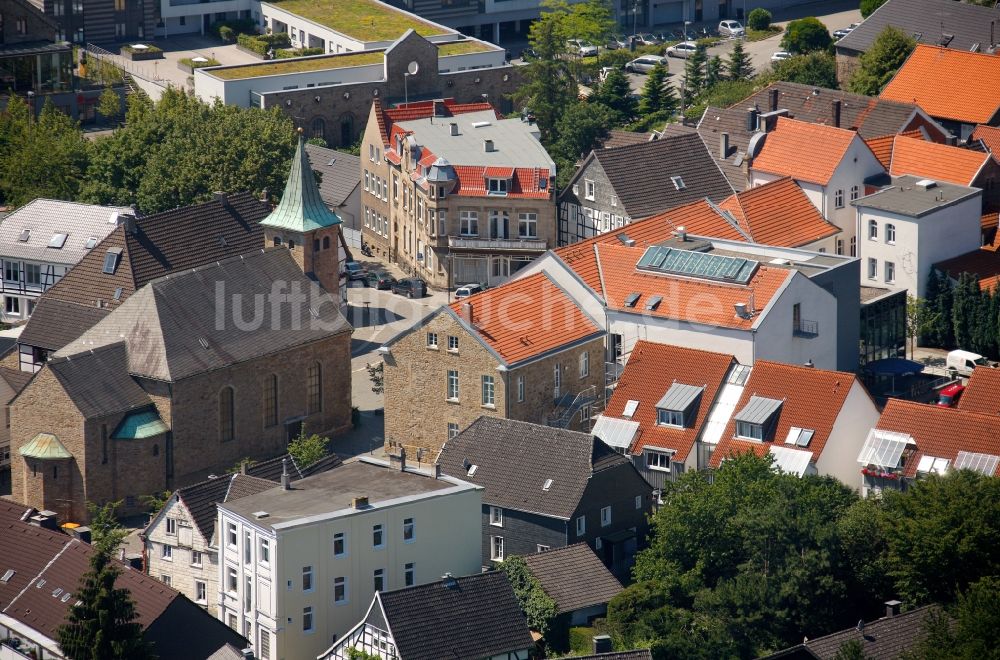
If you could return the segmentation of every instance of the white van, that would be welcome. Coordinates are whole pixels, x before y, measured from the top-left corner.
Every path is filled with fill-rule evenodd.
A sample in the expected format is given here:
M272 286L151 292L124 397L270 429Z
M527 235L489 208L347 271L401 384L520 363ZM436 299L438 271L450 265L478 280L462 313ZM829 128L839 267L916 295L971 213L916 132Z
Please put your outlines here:
M989 366L989 361L984 357L975 353L963 350L954 350L948 353L946 360L946 366L949 370L953 370L963 376L971 376L972 372L978 366Z

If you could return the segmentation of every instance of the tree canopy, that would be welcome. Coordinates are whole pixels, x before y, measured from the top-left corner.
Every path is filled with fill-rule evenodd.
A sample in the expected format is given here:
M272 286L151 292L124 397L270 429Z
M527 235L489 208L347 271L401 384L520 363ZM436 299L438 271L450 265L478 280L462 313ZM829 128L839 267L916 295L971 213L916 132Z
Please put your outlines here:
M774 80L778 80L825 88L837 89L836 64L835 57L825 52L812 52L805 55L796 56L774 63L771 76Z
M916 46L916 42L912 36L893 26L888 26L879 35L868 50L860 56L860 64L851 77L847 87L854 93L870 96L877 96L899 69Z
M328 455L327 447L328 449L329 439L316 434L306 435L304 429L298 437L292 440L288 445L288 452L295 460L297 465L301 468L309 466Z
M781 41L781 45L785 50L798 54L804 54L827 49L832 44L832 37L824 24L815 17L807 17L789 22Z

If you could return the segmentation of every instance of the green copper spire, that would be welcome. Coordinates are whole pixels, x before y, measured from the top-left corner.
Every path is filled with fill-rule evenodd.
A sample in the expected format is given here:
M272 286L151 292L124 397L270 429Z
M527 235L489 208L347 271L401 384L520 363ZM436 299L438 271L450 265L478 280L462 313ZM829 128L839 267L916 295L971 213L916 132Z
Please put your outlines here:
M298 144L284 192L278 205L273 212L261 221L261 225L295 232L304 233L342 223L341 219L325 205L320 196L317 184L304 147L305 139L299 128Z

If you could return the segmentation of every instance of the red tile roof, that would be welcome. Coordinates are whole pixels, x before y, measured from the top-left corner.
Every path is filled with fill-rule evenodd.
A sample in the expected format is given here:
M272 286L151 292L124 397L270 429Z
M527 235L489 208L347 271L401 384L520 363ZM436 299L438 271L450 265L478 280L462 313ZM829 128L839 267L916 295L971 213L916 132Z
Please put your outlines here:
M1000 437L997 433L997 418L995 414L984 414L970 411L894 399L890 399L875 428L909 434L917 444L913 454L904 458L903 477L915 477L921 457L926 455L945 459L954 462L959 451L1000 455Z
M841 413L848 394L856 381L854 374L759 360L755 364L731 419L722 435L722 439L712 454L711 467L718 467L723 459L749 450L759 455L766 453L771 445L783 446L791 426L814 430L814 434L807 448L794 447L812 452L814 463L821 456L838 417ZM772 435L760 443L735 439L735 417L747 404L752 396L774 399L783 401Z
M548 183L549 173L548 168L494 168L482 166L454 165L454 169L459 182L452 191L451 196L461 195L467 197L485 197L489 196L486 185L487 177L496 177L501 175L489 172L493 170L503 170L502 176L512 176L512 184L507 193L506 197L511 198L548 199L551 193Z
M428 118L433 116L436 101L442 103L444 107L446 116L450 116L493 109L497 114L497 119L502 117L489 102L468 103L462 104L457 102L452 98L447 98L440 101L429 100L397 105L389 108L384 108L380 100L376 98L373 102L383 144L389 144L389 138L392 134L393 123Z
M990 123L1000 107L1000 58L995 55L971 52L922 44L918 44L916 48L882 92L879 98L919 104L930 116L973 124Z
M893 148L893 144L897 134L891 134L867 139L866 143L884 168L889 169ZM920 130L903 131L899 135L921 139L925 139L923 134Z
M990 151L994 158L1000 161L1000 127L982 125L978 125L971 135L971 140L982 140L988 150Z
M478 335L509 365L521 362L577 341L602 335L602 330L544 273L538 273L450 304L450 308L461 317L466 304L470 306L473 326Z
M971 185L980 171L990 158L989 154L959 147L936 143L910 137L896 136L893 145L890 167L890 174L894 176L911 175L967 186Z
M957 407L961 410L985 414L1000 415L1000 369L985 367L977 367L968 381L966 389L959 400Z
M721 203L720 207L734 215L748 234L752 242L783 247L800 247L837 234L840 230L824 218L793 179L787 177L735 194Z
M850 145L857 135L854 131L790 119L786 117L778 117L775 128L767 134L764 144L758 156L752 161L751 169L791 177L797 180L826 185L845 156Z
M634 222L623 227L556 250L555 254L574 270L592 290L603 296L594 247L600 244L621 245L620 236L626 235L642 248L670 239L677 228L683 226L690 235L741 241L745 241L748 237L741 230L735 220L722 214L711 204L704 199L672 209L660 214Z
M685 461L699 434L718 393L735 358L731 355L639 340L635 345L604 414L610 417L621 418L628 400L638 401L639 405L631 419L640 424L638 435L630 451L638 455L648 446L676 451L674 461ZM688 385L705 386L693 420L685 420L686 428L682 429L658 425L656 405L674 382Z
M961 273L965 272L977 275L979 279L980 290L994 290L1000 280L1000 252L990 247L972 251L945 261L935 264L935 268L950 275L950 277L957 279Z
M608 244L596 246L606 306L610 309L699 324L748 330L755 324L756 318L745 319L734 314L734 304L747 303L752 293L757 309L764 309L781 286L795 275L795 271L760 265L746 286L696 278L654 274L637 270L635 265L643 255L645 248ZM645 303L654 295L662 296L662 300L655 310L645 310ZM642 294L634 308L625 307L624 300L632 293Z

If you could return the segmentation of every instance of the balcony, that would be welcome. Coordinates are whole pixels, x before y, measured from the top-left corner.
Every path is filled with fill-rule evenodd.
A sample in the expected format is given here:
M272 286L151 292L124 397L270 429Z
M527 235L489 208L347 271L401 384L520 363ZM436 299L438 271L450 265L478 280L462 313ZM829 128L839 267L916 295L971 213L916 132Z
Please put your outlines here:
M491 238L448 236L448 247L452 249L511 251L527 251L542 252L547 249L547 241L543 239L515 238Z
M818 321L806 320L803 319L793 323L793 336L807 338L813 338L819 336Z

